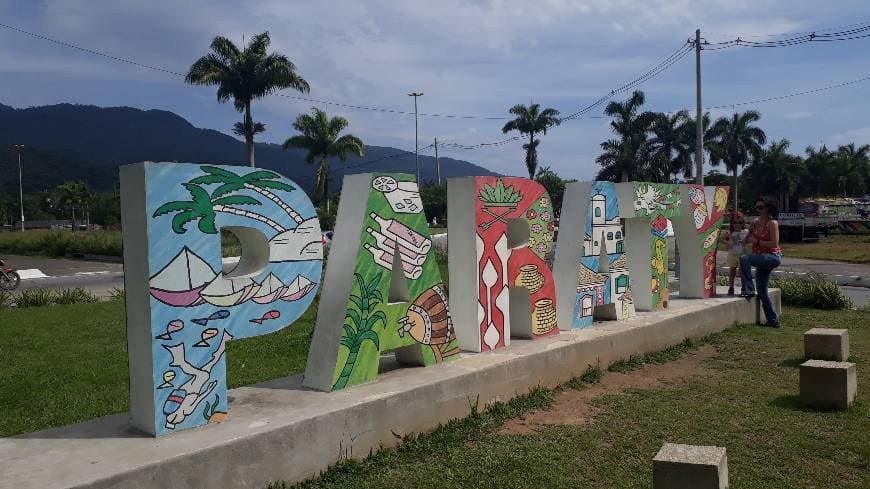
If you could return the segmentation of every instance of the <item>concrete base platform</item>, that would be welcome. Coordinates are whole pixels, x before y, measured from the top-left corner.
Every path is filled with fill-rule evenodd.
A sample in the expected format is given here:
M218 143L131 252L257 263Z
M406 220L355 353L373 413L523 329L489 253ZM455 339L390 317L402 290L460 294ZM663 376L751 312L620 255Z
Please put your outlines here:
M0 488L32 489L81 488L263 488L275 480L301 481L348 457L363 457L383 446L394 446L404 434L426 432L451 419L467 416L475 402L482 406L524 394L538 385L555 386L583 373L590 364L604 366L632 355L658 351L689 338L697 339L739 323L755 323L758 312L756 301L730 297L686 301L672 295L669 310L642 313L627 321L597 323L593 328L563 333L547 340L513 340L510 348L482 354L463 354L460 359L430 368L401 368L382 373L378 381L330 394L303 389L300 375L230 391L230 420L156 439L136 433L129 427L127 414L110 416L80 424L0 440ZM779 290L770 291L775 304L779 305Z

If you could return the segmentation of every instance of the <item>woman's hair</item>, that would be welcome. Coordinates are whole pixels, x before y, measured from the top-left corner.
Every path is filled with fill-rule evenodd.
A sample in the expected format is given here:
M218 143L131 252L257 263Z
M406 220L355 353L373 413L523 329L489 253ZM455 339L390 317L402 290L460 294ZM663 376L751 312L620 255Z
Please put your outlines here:
M738 211L732 211L730 214L729 231L735 231L734 224L738 219L743 219L743 215L742 212Z
M762 203L767 211L770 219L778 219L778 206L776 202L770 199L760 198L756 201Z

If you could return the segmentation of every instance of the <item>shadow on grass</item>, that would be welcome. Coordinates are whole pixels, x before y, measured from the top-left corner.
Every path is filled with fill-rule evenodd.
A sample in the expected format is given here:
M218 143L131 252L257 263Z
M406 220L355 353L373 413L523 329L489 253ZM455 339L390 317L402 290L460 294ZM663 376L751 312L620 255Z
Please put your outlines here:
M768 405L797 412L828 413L842 411L836 408L824 409L806 406L800 401L800 397L797 395L784 395L776 398L769 402ZM858 403L856 403L852 405L853 409Z
M803 362L804 364L805 359L801 357L792 358L786 359L778 363L777 366L782 367L794 368L798 368Z

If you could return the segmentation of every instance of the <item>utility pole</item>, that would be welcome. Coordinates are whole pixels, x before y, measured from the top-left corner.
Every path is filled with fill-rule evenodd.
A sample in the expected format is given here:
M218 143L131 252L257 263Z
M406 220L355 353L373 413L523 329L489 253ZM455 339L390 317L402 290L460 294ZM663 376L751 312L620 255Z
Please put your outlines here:
M438 144L437 137L434 138L435 158L435 163L436 175L437 185L439 186L441 185L440 164L438 153Z
M702 99L701 84L701 40L700 29L697 29L695 39L696 75L696 170L696 184L703 185L703 125Z
M417 182L420 186L421 173L420 169L419 156L418 128L418 115L417 98L425 94L421 92L412 92L407 95L414 97L415 129L415 150L416 170Z
M25 231L23 200L22 171L21 158L21 152L25 145L20 144L16 144L13 146L17 149L18 155L18 162L19 184L20 211L21 231Z

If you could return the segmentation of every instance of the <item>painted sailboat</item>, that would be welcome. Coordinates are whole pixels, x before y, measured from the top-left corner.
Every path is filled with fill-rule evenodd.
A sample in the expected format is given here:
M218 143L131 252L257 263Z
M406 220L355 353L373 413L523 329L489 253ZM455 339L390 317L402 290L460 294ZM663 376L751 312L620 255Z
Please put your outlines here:
M259 304L267 304L279 300L287 292L288 288L280 279L271 273L262 283L259 290L252 298L253 301Z
M168 264L149 279L149 286L151 295L158 300L168 305L176 307L188 307L202 304L203 300L200 294L205 287L214 280L217 275L213 269L208 263L185 246Z
M204 301L216 306L223 307L231 307L245 302L252 298L260 290L260 285L250 278L232 278L228 279L224 277L223 273L218 273L216 278L203 289L201 290L200 295Z
M316 284L302 275L298 275L288 286L287 290L281 299L285 301L296 301L302 298L316 288Z

